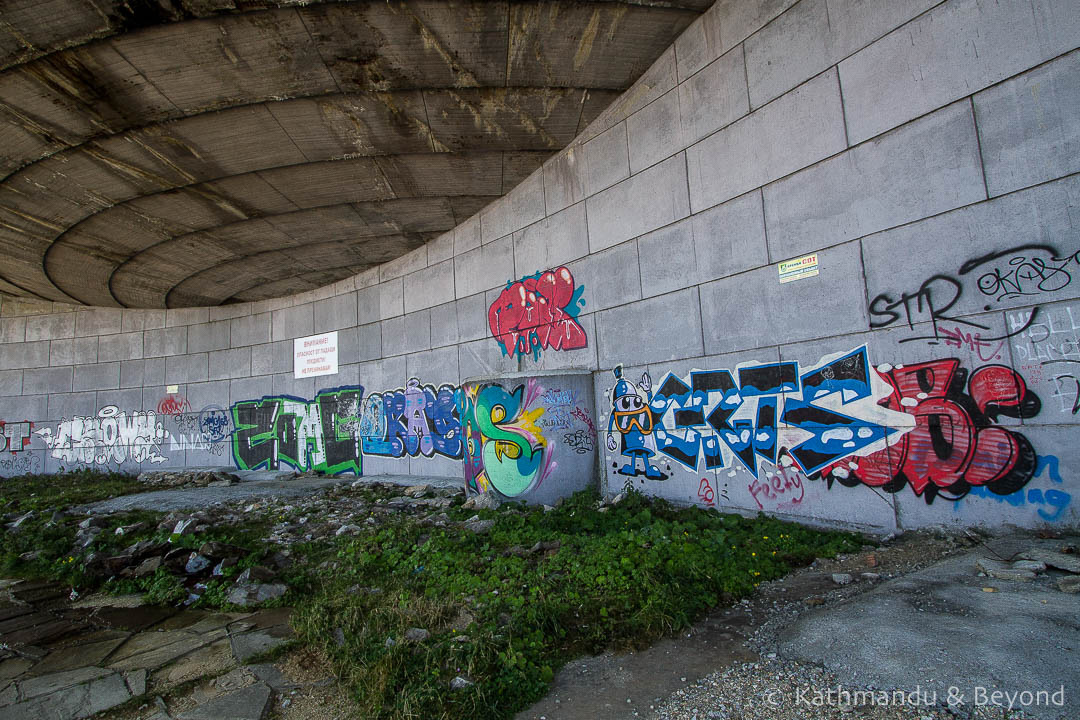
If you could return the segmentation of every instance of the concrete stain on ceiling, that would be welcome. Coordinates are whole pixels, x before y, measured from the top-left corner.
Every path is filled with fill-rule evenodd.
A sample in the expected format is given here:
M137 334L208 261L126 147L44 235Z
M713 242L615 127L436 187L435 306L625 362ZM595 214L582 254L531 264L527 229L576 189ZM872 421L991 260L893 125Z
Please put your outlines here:
M510 189L571 140L654 61L713 0L633 0L510 2L424 0L332 2L285 0L7 0L0 10L0 294L98 306L179 307L263 300L317 288L395 259L456 226Z

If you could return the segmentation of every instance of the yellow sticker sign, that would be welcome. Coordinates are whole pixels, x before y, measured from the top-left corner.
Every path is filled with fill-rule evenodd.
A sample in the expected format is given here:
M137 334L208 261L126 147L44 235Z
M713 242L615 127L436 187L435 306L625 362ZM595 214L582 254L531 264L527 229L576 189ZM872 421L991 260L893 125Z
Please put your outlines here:
M779 282L784 283L818 275L818 257L816 253L788 261L780 262L778 266L779 274Z

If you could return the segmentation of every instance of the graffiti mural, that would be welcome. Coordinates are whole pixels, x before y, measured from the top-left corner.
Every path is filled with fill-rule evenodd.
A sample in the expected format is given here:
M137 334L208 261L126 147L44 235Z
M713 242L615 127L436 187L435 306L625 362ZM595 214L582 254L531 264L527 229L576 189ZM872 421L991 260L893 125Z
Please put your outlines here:
M569 350L587 347L587 338L583 329L576 319L585 302L582 298L583 286L576 286L571 273L565 266L531 275L509 283L489 309L488 316L489 330L507 355L531 355L537 360L542 350Z
M28 421L18 422L6 422L0 421L0 452L6 451L13 453L19 453L26 449L30 444L30 437L33 430L33 423Z
M624 379L618 367L612 393L607 448L612 452L619 450L628 462L610 464L616 474L658 480L668 477L653 463L659 459L692 472L742 468L749 472L748 493L760 510L796 510L805 498L807 481L825 481L827 487L864 485L894 494L906 487L929 504L938 498L956 501L970 493L1023 499L1022 490L1052 456L1039 457L1024 434L998 424L999 417L1032 418L1040 412L1041 402L1017 371L1001 364L986 364L969 371L956 359L948 358L907 365L871 365L865 345L847 353L830 356L803 370L797 362L740 365L734 370L691 371L685 378L669 373L656 389L646 372L639 386ZM1059 507L1066 499L1061 490L1035 491L1029 501ZM702 504L709 504L704 482L698 493Z
M691 371L685 380L669 372L654 391L648 374L643 375L640 388L622 378L620 369L616 369L617 381L611 392L611 414L607 447L614 452L618 445L615 435L622 436L621 453L631 461L617 471L621 474L659 480L667 476L649 461L657 452L689 470L715 471L736 462L758 477L759 461L780 462L781 448L806 473L815 473L839 458L871 452L872 448L883 447L890 436L910 430L912 419L876 403L888 394L888 386L870 371L865 347L827 360L801 374L798 362L746 365L730 370Z
M186 450L205 451L215 455L224 455L228 444L227 441L231 433L231 421L227 412L220 407L211 405L196 413L187 412L171 415L176 429L169 432L169 451L182 451Z
M1028 419L1039 413L1041 402L1015 370L1001 365L984 365L969 374L956 359L944 359L903 366L878 365L877 372L893 389L883 406L911 415L916 427L883 450L847 461L835 462L823 469L822 476L852 487L860 483L895 493L907 485L929 503L937 496L952 500L965 496L974 487L983 487L998 495L1009 495L1023 488L1033 476L1037 461L1036 453L1025 436L995 424L999 415Z
M308 401L290 396L266 397L259 400L239 402L232 407L234 460L240 469L278 469L282 463L297 469L335 474L346 472L362 473L360 422L362 386L320 391L314 400Z
M356 385L321 391L310 401L290 396L267 397L235 404L232 409L234 461L242 469L278 469L282 463L293 468L333 474L350 472L361 475L363 454L397 458L411 456L431 457L436 454L451 458L462 457L461 425L458 416L456 389L448 385L435 388L412 377L404 388L374 393L365 398L363 386ZM204 413L200 418L200 427L218 431L227 428L216 413Z
M164 416L152 411L124 412L113 404L100 408L96 416L78 416L62 420L56 428L43 428L35 431L50 451L51 456L64 462L93 465L118 465L126 462L159 464L167 461L165 444L170 436L164 424Z
M520 497L537 488L556 466L546 439L538 422L546 411L537 403L542 393L537 380L532 379L510 391L495 383L464 388L459 397L459 414L462 419L465 448L465 482L467 491L474 493L495 491L507 498Z
M639 386L623 378L622 366L614 369L616 382L612 391L607 446L612 453L620 446L612 432L616 429L621 439L621 454L630 460L617 472L631 477L643 474L650 479L661 480L668 477L648 461L655 454L646 441L653 435L655 420L650 404L653 399L650 376L644 372ZM643 467L638 468L639 459Z
M363 402L359 425L363 453L388 457L420 456L431 457L436 454L451 458L462 458L461 425L458 414L457 389L449 385L443 385L437 388L432 385L421 385L418 378L410 378L405 388L370 394Z

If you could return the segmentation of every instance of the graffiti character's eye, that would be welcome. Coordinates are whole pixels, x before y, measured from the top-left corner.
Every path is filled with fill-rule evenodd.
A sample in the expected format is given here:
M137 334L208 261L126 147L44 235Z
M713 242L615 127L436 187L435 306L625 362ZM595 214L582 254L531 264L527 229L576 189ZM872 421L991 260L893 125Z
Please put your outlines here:
M490 412L490 416L493 423L498 423L504 420L506 416L506 411L503 405L494 405Z

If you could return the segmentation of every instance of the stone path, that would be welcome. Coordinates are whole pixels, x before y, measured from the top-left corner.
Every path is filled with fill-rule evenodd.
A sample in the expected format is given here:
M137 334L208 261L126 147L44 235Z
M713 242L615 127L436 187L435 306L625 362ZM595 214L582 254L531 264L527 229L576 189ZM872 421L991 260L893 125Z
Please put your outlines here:
M0 581L0 719L53 718L60 720L84 718L150 694L158 696L183 683L214 675L218 676L214 693L204 693L203 701L175 716L162 706L154 717L158 720L256 720L265 714L274 692L293 687L270 665L243 665L256 656L287 642L294 636L288 624L290 608L261 610L253 613L225 613L143 606L138 598L97 596L76 602L69 600L67 588L56 583Z

